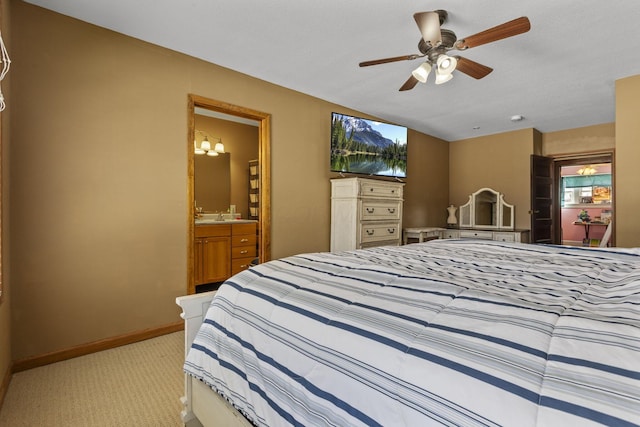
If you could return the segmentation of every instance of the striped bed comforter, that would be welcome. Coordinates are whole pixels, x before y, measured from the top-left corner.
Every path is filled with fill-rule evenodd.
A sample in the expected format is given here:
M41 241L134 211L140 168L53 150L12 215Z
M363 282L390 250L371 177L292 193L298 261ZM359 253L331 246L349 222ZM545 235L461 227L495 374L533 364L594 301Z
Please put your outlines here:
M211 385L258 426L298 426L539 426L640 425L640 252L457 240L438 240L432 242L347 252L306 254L261 264L231 278L218 291L185 362L185 371Z

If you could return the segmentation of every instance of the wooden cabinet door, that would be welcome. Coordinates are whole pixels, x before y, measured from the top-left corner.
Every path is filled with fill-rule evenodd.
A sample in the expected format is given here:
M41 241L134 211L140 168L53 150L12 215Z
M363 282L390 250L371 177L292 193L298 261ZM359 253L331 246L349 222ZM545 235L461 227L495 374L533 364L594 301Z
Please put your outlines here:
M203 238L202 253L203 251L203 283L210 283L223 281L230 277L231 255L231 239L227 236L221 237L209 237Z

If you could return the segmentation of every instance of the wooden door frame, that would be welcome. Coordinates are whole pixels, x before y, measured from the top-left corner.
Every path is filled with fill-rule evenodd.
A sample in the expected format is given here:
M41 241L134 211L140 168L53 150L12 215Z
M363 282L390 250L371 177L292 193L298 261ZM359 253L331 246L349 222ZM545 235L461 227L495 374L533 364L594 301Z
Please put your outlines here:
M259 121L259 175L260 201L258 227L259 233L258 240L259 244L258 255L260 263L270 260L271 252L271 165L270 114L192 94L188 94L188 117L187 154L188 163L187 212L188 235L187 240L187 294L195 294L194 267L195 210L194 201L195 185L194 187L195 157L193 142L195 137L195 108L199 107L225 114L252 120Z
M561 167L568 166L601 163L611 163L612 193L612 200L611 204L613 225L612 223L611 245L615 247L615 229L616 225L615 216L616 212L615 205L615 149L603 151L579 153L553 157L553 175L556 183L555 196L557 201L554 205L553 212L553 223L558 225L554 229L554 242L558 242L558 244L562 244L561 207L560 201L563 196L561 193Z

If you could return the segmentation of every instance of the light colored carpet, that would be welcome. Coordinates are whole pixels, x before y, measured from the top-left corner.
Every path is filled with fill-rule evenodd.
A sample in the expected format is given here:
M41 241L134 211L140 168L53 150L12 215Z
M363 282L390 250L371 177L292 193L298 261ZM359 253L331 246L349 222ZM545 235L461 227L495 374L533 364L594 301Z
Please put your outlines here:
M14 374L0 413L0 426L5 427L99 427L106 426L165 427L182 426L179 415L182 406L179 400L183 394L184 378L182 367L184 359L184 332L178 332L156 338L72 359Z

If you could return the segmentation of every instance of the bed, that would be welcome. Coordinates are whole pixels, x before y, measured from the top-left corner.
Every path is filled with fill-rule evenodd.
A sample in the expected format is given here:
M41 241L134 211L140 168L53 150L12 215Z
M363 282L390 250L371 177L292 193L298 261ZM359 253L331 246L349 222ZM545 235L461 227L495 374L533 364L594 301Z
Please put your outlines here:
M258 265L227 280L217 292L177 298L186 323L184 419L186 425L225 426L430 426L588 426L593 425L640 426L640 252L632 249L562 247L473 240L437 240L396 247L382 247L336 253L314 253L289 257Z

